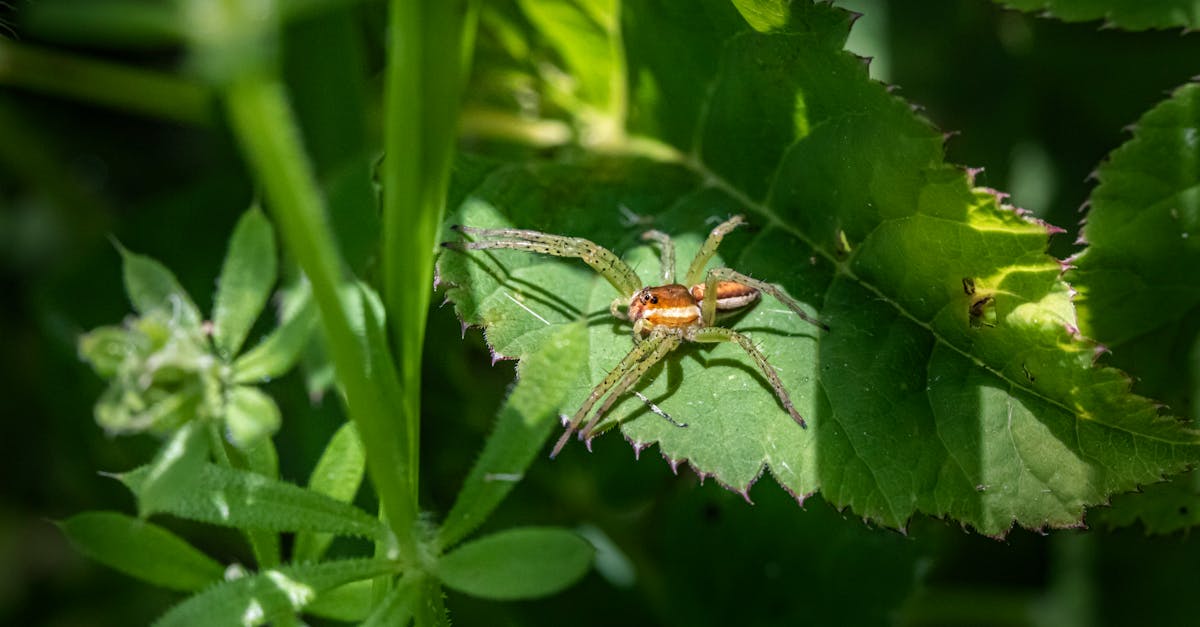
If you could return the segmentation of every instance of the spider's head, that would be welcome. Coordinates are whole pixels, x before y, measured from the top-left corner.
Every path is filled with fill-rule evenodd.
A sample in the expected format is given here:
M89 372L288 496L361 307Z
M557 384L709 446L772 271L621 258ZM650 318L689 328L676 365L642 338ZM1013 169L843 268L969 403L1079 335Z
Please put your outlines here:
M644 321L640 328L647 331L657 326L684 327L693 325L700 320L700 310L695 299L685 286L677 284L643 288L635 293L630 300L628 311L629 319L633 322Z

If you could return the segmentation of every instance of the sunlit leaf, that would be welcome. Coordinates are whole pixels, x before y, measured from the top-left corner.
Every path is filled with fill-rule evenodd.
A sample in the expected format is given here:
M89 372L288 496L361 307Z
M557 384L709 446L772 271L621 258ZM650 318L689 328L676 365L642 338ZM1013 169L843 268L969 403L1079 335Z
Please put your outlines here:
M748 2L684 12L639 4L622 24L627 78L636 81L631 135L615 151L629 154L494 167L486 177L468 176L451 197L462 199L448 220L479 227L511 226L589 238L623 255L647 284L660 283L657 253L638 239L650 227L676 236L681 269L716 221L743 212L752 226L729 235L713 262L779 285L831 328L826 332L804 322L770 297L723 322L753 338L775 368L809 427L805 431L789 417L753 362L737 345L683 346L634 388L687 428L660 419L640 398L626 397L611 413L636 449L658 442L664 456L745 493L765 470L797 498L819 490L834 504L890 526L902 527L917 512L952 518L990 535L1004 534L1014 522L1032 528L1079 525L1085 507L1180 469L1200 458L1200 437L1135 394L1120 371L1093 365L1094 344L1082 337L1060 263L1044 253L1052 228L1022 215L943 160L942 136L868 75L860 60L842 51L851 16L825 4ZM629 328L606 313L616 291L582 263L511 251L446 251L440 259L441 276L464 321L482 325L496 354L521 359L534 352L564 324L589 321L584 374L560 410L571 415L592 388L631 348ZM680 58L696 49L713 61L683 65Z
M199 474L207 459L209 448L204 425L199 421L191 421L176 431L162 446L151 463L139 470L139 487L136 491L138 510L142 517L165 510L180 494L194 494L201 484Z
M500 532L467 543L440 558L437 565L437 574L448 587L475 596L493 599L524 599L550 595L572 585L585 574L590 565L594 550L590 544L570 531L553 528L519 528Z
M281 422L280 410L272 398L256 388L247 386L234 386L227 391L225 424L229 439L238 448L248 448L277 431Z
M381 539L387 536L387 530L379 520L350 505L300 487L256 474L207 464L196 469L194 489L163 495L155 504L154 512L168 513L184 518L226 526L277 531L318 531L342 535ZM142 468L120 475L120 480L142 499L150 468Z
M60 526L73 545L87 556L124 573L155 585L177 590L197 590L221 580L224 570L220 564L171 532L147 521L112 512L84 512L62 522Z
M238 353L255 320L259 317L270 296L276 277L276 248L272 226L260 209L248 210L239 221L231 238L214 299L213 318L213 340L220 355L227 360Z
M246 351L234 361L234 382L239 383L257 383L281 376L290 370L299 359L305 348L312 339L317 323L317 311L310 295L306 293L294 312L284 318L275 329L264 338L260 343Z

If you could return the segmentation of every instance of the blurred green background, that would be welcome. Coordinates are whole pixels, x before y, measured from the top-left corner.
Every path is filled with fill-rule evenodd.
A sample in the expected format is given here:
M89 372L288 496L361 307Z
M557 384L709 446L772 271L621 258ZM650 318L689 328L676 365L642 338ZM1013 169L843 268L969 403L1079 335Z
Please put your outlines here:
M1039 534L1017 529L1001 541L970 535L954 523L918 518L904 534L875 528L812 497L801 508L768 478L753 490L754 505L682 469L677 477L652 450L635 463L628 444L614 437L598 439L594 454L572 446L555 462L539 461L489 524L493 530L517 524L562 524L611 546L581 585L547 601L495 604L454 595L447 601L456 625L775 624L1066 625L1195 623L1200 600L1177 590L1200 569L1200 545L1184 534L1148 538L1141 528ZM109 439L93 422L91 406L103 385L76 356L76 334L128 315L112 238L167 263L206 311L228 234L254 194L237 152L221 125L183 124L89 105L14 85L10 59L0 52L0 377L3 500L0 504L0 623L16 625L128 625L148 623L178 598L89 562L71 549L50 522L90 508L133 511L132 500L119 484L97 473L132 468L151 455L156 443L148 438ZM836 3L863 13L850 38L850 50L873 58L872 77L890 84L948 134L948 161L985 169L976 182L1012 193L1014 203L1069 231L1050 242L1053 255L1069 256L1094 167L1129 136L1123 128L1199 71L1200 38L1175 32L1128 33L1049 21L1001 9L985 0L929 0L923 3L858 0ZM445 513L486 434L514 373L511 362L491 363L477 329L460 339L459 323L448 308L433 311L425 351L423 507ZM270 384L284 410L284 426L277 438L283 478L300 482L343 415L333 397L313 403L298 376ZM327 14L291 23L285 42L288 74L301 115L320 116L338 104L303 47L325 35ZM50 45L81 55L165 70L177 68L182 58L168 45L121 51L51 41L23 26L27 2L0 10L0 30L24 46ZM354 3L342 20L360 34L369 110L378 110L383 5ZM250 560L237 534L176 521L164 522L225 563ZM345 138L335 135L308 139L336 153ZM489 33L480 31L479 55L489 54ZM367 131L377 135L378 119L368 116ZM492 148L468 141L465 151Z

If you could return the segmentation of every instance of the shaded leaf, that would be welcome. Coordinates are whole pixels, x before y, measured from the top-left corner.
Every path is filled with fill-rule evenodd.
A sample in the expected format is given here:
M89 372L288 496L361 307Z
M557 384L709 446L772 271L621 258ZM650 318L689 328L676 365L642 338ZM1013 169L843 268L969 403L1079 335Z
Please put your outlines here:
M1090 207L1082 237L1089 245L1074 259L1068 278L1079 293L1077 299L1081 330L1112 348L1111 363L1126 369L1137 378L1137 389L1168 402L1172 410L1196 420L1200 415L1200 277L1195 270L1200 263L1200 151L1194 140L1200 123L1200 85L1188 84L1144 115L1133 128L1133 138L1112 153L1097 171L1098 185L1090 197ZM1144 493L1114 498L1112 511L1098 510L1098 517L1108 524L1125 524L1141 518L1149 532L1169 532L1191 524L1200 506L1190 474L1173 480L1171 484L1146 486Z
M1128 381L1118 370L1093 366L1094 344L1079 335L1069 287L1060 278L1061 264L1044 253L1052 228L1022 215L943 160L942 136L868 75L860 60L842 51L850 15L823 3L740 3L736 12L717 2L683 15L640 4L622 32L639 130L656 135L629 137L617 150L639 156L598 156L497 167L451 195L462 199L449 221L483 227L512 226L585 237L622 253L647 285L658 283L657 252L639 243L639 231L652 228L677 236L679 265L684 265L715 221L744 212L753 228L730 234L713 262L779 285L832 328L822 333L769 298L724 323L749 335L773 365L810 428L803 430L789 417L751 359L737 345L683 346L635 388L688 428L662 421L638 398L625 398L611 413L638 450L657 441L664 456L745 493L765 468L798 499L820 489L833 504L897 528L917 512L954 518L986 534L1001 535L1015 522L1032 528L1079 525L1085 507L1197 461L1199 436L1130 391ZM630 350L629 329L606 314L616 291L581 263L511 251L447 252L440 257L441 276L464 321L482 325L496 354L521 358L538 349L559 325L589 320L586 369L561 411L572 414L590 390ZM677 66L679 51L665 49L677 36L717 58L713 64ZM694 115L670 119L679 103L693 103Z
M308 483L309 490L323 494L342 502L352 502L361 484L365 469L365 453L353 423L346 422L331 438L313 470ZM293 550L293 562L300 563L319 560L332 540L331 534L302 532L297 535Z
M172 272L157 261L147 256L134 253L118 245L123 261L123 275L126 291L135 310L144 315L159 309L169 312L172 321L186 328L197 328L202 320L202 316L191 298L180 285Z
M396 625L407 625L413 617L414 605L417 601L418 591L421 581L414 577L404 577L386 593L383 599L360 627L386 627Z
M379 520L350 505L300 487L252 473L204 463L195 473L196 483L192 490L164 495L153 511L168 513L184 518L231 527L280 531L317 531L376 539L387 538L387 530ZM149 468L141 468L119 476L121 481L140 497L145 489Z
M247 386L234 386L227 391L225 425L230 442L242 449L252 447L264 438L268 438L279 428L281 421L280 410L272 398L256 388Z
M1194 30L1200 26L1200 6L1189 0L1156 0L1149 2L1142 0L994 0L1007 7L1037 13L1041 16L1059 19L1068 22L1104 20L1105 25L1130 30L1158 29L1175 27Z
M214 299L213 317L213 341L221 357L230 360L238 353L250 330L266 304L276 279L276 246L271 224L260 210L256 208L247 211L239 221L230 240L229 249L224 261Z
M154 623L158 627L204 625L261 625L304 608L324 591L352 582L397 572L399 567L393 562L371 559L351 559L304 566L288 566L222 583L177 605Z
M372 606L373 590L374 581L357 581L336 587L320 593L316 599L305 608L305 613L326 618L344 621L361 621L367 618Z
M538 350L527 355L520 364L518 383L499 412L495 429L488 438L483 451L468 476L439 532L439 544L449 546L463 539L483 522L523 477L526 470L557 424L558 411L579 375L586 356L579 353L586 344L586 328L581 324L568 324L556 328L552 336L546 338Z
M117 570L152 584L176 590L197 590L221 580L225 569L221 565L171 532L150 522L113 512L84 512L58 524L73 545L85 555Z
M440 558L436 568L437 574L448 587L471 595L492 599L524 599L550 595L572 585L584 575L590 566L594 550L590 544L572 532L563 529L530 527L503 531L467 543Z

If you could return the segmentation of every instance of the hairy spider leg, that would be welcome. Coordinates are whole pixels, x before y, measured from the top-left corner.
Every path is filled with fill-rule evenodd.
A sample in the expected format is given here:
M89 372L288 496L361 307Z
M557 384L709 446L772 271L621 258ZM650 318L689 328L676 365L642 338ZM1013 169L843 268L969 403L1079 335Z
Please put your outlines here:
M632 368L636 363L644 358L654 350L663 337L664 333L654 333L647 339L635 345L633 349L615 366L603 380L594 387L583 404L567 424L566 429L552 450L550 457L554 458L562 449L596 402Z
M669 235L657 230L651 230L643 233L641 238L645 241L654 241L659 244L661 257L661 269L662 285L675 284L675 251L673 242Z
M829 327L805 312L798 303L773 284L758 280L735 271L731 269L722 267L709 270L705 283L705 292L701 307L702 319L706 327L714 324L717 307L717 286L722 281L734 282L751 287L771 295L799 316L803 320L828 331Z
M593 436L592 431L609 409L656 364L672 351L679 346L682 341L682 337L675 333L665 334L653 352L630 367L620 382L612 390L604 402L581 431L583 438L589 441Z
M736 342L750 355L769 382L779 400L788 413L802 428L806 428L806 422L795 408L787 391L774 368L770 364L765 356L753 343L750 338L730 329L719 327L706 327L692 330L686 338L692 342L705 343Z
M445 242L443 246L463 250L500 249L520 250L560 257L579 258L589 265L612 285L626 301L643 286L634 270L615 254L587 239L549 234L536 231L519 229L487 229L456 225L450 228L456 231L481 238L471 242Z
M705 265L715 254L718 247L725 236L744 222L744 216L736 215L714 228L691 262L686 275L684 284L690 287L700 282L703 275Z

